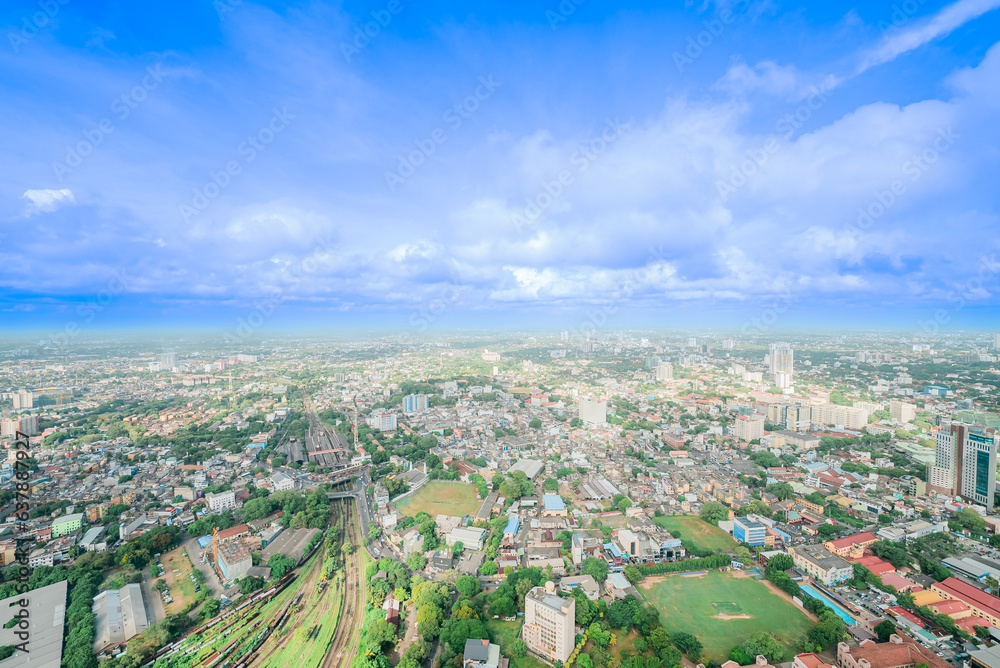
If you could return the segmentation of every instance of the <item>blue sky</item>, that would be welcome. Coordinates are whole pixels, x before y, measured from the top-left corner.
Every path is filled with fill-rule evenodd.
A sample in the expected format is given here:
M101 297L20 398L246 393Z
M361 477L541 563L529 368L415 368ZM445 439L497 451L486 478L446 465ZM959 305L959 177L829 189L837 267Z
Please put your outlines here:
M442 327L538 326L574 330L637 325L747 327L872 325L911 329L1000 326L997 315L1000 146L1000 0L821 3L749 2L625 3L585 0L489 7L447 2L239 2L235 0L126 3L46 0L4 3L0 19L0 109L7 132L0 149L0 241L7 252L0 276L3 329L201 326L242 334L287 326L374 326L420 333Z

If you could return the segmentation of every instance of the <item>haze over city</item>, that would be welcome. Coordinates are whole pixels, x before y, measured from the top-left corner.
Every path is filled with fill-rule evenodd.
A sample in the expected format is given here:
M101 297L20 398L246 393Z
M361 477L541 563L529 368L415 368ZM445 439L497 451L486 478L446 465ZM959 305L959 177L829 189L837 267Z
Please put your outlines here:
M6 121L0 164L0 634L0 668L1000 668L1000 239L1000 0L598 2L561 0L537 3L281 0L13 0L0 6L0 113Z

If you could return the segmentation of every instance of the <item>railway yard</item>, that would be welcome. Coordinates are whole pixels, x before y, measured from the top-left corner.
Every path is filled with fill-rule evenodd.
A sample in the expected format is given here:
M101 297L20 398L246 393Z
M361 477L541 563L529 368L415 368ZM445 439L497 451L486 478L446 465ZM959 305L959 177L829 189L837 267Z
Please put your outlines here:
M336 668L348 666L356 654L364 601L364 584L362 575L367 556L361 535L356 507L350 498L333 502L331 525L340 529L342 543L358 546L352 554L344 554L344 566L334 571L330 580L323 580L323 549L322 544L300 567L266 590L258 593L195 630L182 639L162 649L155 660L145 665L157 668Z

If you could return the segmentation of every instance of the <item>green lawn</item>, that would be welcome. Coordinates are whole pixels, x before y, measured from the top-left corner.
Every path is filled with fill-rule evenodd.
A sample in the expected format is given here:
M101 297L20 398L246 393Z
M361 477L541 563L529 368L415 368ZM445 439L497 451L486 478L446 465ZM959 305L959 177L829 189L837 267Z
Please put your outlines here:
M506 649L513 640L517 639L523 619L511 622L498 619L487 618L484 622L487 629L491 635L493 642L500 645L502 654L508 656ZM516 668L549 668L544 664L529 655L521 658L510 658L510 665Z
M658 525L673 533L679 532L682 540L691 542L700 548L717 552L731 551L737 543L725 532L718 528L710 525L697 516L685 515L653 517L652 521Z
M412 517L421 512L427 512L432 518L439 514L458 516L475 515L482 503L477 497L477 491L475 486L468 484L455 482L433 481L428 483L412 496L402 500L396 507L401 513Z
M705 658L723 662L733 646L741 644L753 634L759 631L773 632L788 649L786 658L793 656L795 643L806 634L813 624L809 618L793 604L771 593L765 585L750 578L736 578L726 572L710 571L707 575L700 577L670 576L648 589L642 589L643 596L663 613L662 620L668 631L685 631L696 635L705 647ZM718 619L719 614L733 615L748 614L750 619Z

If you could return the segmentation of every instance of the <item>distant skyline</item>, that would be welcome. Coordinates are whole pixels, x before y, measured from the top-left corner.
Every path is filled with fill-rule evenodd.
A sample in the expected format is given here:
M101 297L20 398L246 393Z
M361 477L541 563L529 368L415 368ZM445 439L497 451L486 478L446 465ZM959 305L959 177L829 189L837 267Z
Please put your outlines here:
M468 3L160 1L122 6L76 1L5 3L0 12L0 109L8 130L0 164L0 330L83 334L115 329L204 329L247 341L273 331L340 327L420 334L457 328L601 330L691 328L760 334L791 329L871 327L905 331L1000 329L1000 150L1000 0L853 3L687 2L667 10L655 3L557 2L469 8Z

